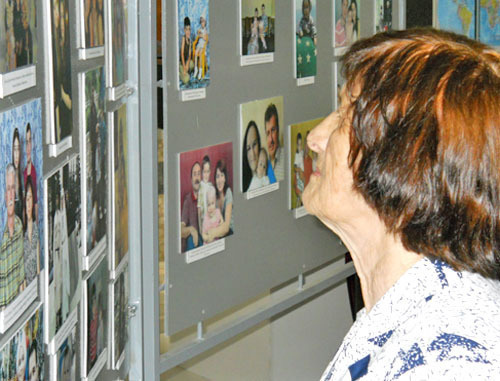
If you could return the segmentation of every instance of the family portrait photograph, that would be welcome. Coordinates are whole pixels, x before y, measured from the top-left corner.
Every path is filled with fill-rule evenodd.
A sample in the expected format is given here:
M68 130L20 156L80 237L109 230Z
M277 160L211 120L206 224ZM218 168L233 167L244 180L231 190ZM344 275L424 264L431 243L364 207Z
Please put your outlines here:
M44 263L44 230L43 181L42 119L41 100L37 99L0 114L0 228L3 233L0 243L0 312L7 307L37 279Z
M80 163L79 156L76 156L47 179L48 226L48 293L49 297L48 314L48 334L50 342L61 328L80 301L81 269L81 203L80 180Z
M104 241L107 233L108 185L108 130L105 112L105 90L104 69L101 67L87 72L84 76L85 96L85 135L83 164L85 168L85 192L86 196L85 203L86 210L84 222L86 229L86 249L83 255L90 255L99 243Z
M233 148L232 143L223 143L180 154L180 193L181 219L180 223L181 247L182 253L202 246L228 236L234 234L233 209Z
M114 199L114 247L113 251L114 259L114 268L116 269L128 252L128 171L127 166L128 162L127 147L127 108L125 104L113 113L113 181L114 191L112 192Z
M205 88L210 84L210 32L209 9L209 0L177 0L177 18L178 22L177 29L178 34L179 74L179 89L182 90Z
M308 147L307 142L308 133L317 126L325 118L319 118L308 121L291 125L290 128L290 188L291 192L290 196L291 204L291 209L296 209L303 206L302 199L302 194L309 181L310 176L316 169L317 154Z
M22 67L36 63L37 49L36 26L36 0L5 0L0 3L0 73L10 72Z
M334 5L334 47L347 47L358 40L360 31L359 18L359 12L360 0L334 0L335 4ZM381 1L377 0L376 5ZM384 3L389 1L385 0ZM378 29L379 25L376 26Z
M317 27L316 22L317 4L317 0L294 0L295 18L295 42L296 78L303 78L316 76L317 70Z
M69 8L70 4L69 0L50 0L50 7L52 24L51 28L52 60L53 83L52 90L54 125L54 143L58 143L71 135L73 126L73 99L71 77L71 54L70 41Z
M241 14L241 55L252 55L266 53L275 53L275 0L240 0Z
M253 101L241 105L241 126L240 130L241 142L241 159L242 191L247 192L284 180L285 172L285 161L284 134L285 126L281 124L283 120L283 96L276 97Z

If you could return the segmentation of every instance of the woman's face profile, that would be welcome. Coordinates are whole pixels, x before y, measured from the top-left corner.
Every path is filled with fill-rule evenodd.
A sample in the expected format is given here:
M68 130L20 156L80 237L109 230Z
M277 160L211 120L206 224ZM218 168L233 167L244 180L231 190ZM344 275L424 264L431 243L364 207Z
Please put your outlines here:
M246 147L245 147L247 154L247 158L251 171L255 172L257 166L257 162L260 148L257 138L257 131L254 125L249 128L247 136Z

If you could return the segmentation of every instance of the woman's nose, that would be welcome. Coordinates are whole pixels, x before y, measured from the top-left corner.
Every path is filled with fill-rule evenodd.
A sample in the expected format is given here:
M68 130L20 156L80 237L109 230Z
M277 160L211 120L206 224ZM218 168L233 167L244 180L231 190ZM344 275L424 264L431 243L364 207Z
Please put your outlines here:
M325 151L328 143L328 140L331 134L338 122L338 112L333 112L327 117L318 125L310 132L307 138L307 143L310 149L317 153Z

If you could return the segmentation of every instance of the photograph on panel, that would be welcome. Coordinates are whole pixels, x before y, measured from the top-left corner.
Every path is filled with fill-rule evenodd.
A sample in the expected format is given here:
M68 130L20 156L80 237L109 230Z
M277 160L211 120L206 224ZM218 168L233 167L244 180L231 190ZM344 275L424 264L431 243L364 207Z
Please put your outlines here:
M296 57L296 78L315 77L317 72L317 37L316 14L317 0L294 0L295 10L295 23L296 27L295 31L296 35L295 37L296 41L295 49Z
M108 131L105 113L105 86L104 71L101 67L87 72L84 76L85 108L84 112L85 126L84 158L82 163L85 167L85 191L86 199L83 200L86 210L84 221L86 233L86 249L83 254L92 256L99 255L106 244L107 224L108 165L108 147L107 143Z
M108 263L105 256L89 277L86 282L87 305L81 308L86 308L86 331L84 333L86 344L86 365L85 369L87 377L92 371L92 374L97 374L106 362L107 336L108 297Z
M177 0L178 20L179 72L179 86L180 90L203 88L207 87L210 82L210 41L209 0Z
M480 1L479 16L479 37L480 41L486 44L496 47L500 46L500 1L486 1L482 0L484 1Z
M9 72L25 66L35 64L37 55L36 22L36 0L5 0L0 3L0 73Z
M45 379L44 363L45 357L43 342L43 312L40 307L34 314L7 342L0 350L0 380L41 380Z
M113 324L113 328L114 332L112 333L113 341L113 350L112 363L114 369L119 369L124 357L124 352L128 339L128 310L129 288L129 270L127 266L121 273L117 280L113 285L113 307L114 311Z
M114 189L113 193L114 201L114 247L113 252L114 258L113 269L117 269L119 265L125 257L128 252L128 177L127 132L127 109L126 105L122 105L118 110L113 113L113 185Z
M285 170L284 126L280 124L283 120L283 96L249 102L241 105L241 160L242 186L242 192L250 192L284 180Z
M127 25L127 15L126 0L108 0L110 5L111 19L111 50L108 56L111 68L110 73L110 80L109 87L117 87L125 83L126 79L127 61L127 38L128 34Z
M37 296L37 280L44 263L44 229L43 182L42 123L41 100L37 99L0 114L0 228L3 232L0 247L0 261L2 265L0 270L0 318L2 325L9 325L14 322L15 318L10 322L4 321L4 314L13 317L11 309L18 311L14 315L19 316L23 311ZM16 297L23 295L21 303L15 304ZM6 313L7 308L10 312Z
M359 12L360 0L334 0L334 19L335 23L334 38L334 47L337 48L346 47L358 40L360 31L359 20ZM377 0L378 3L381 0Z
M433 0L434 10L433 14L434 18L433 26L439 29L446 30L461 34L473 39L475 38L475 19L476 15L475 8L475 0Z
M337 110L341 103L340 98L342 88L346 82L342 71L343 67L341 62L334 62L332 67L333 73L333 86L332 90L333 92L332 96L333 104L333 110Z
M75 325L68 336L65 339L62 344L57 350L57 355L55 365L57 369L51 369L52 377L53 380L57 380L70 381L77 380L76 362L76 358L78 350L76 339L76 332L77 330Z
M392 30L392 22L393 4L393 0L376 0L375 5L375 33L383 32Z
M49 343L65 324L74 324L74 318L70 320L70 316L77 307L80 300L81 270L81 219L80 164L79 156L76 156L47 179L48 242L49 249L48 266L48 334Z
M83 14L81 15L83 20L83 47L88 49L98 47L104 45L104 0L79 0L83 5Z
M275 0L241 0L241 36L242 44L241 55L252 55L275 52L275 40L274 36L275 26Z
M216 242L220 239L232 235L234 231L233 214L233 148L232 143L223 143L179 154L180 156L180 170L181 219L180 223L181 243L181 252L186 252Z
M290 150L291 154L290 163L290 191L291 209L303 208L302 197L304 189L309 182L310 176L316 169L317 153L311 150L307 144L307 139L309 132L317 126L325 118L320 118L295 124L290 126Z
M69 0L50 0L52 25L52 59L53 91L52 95L53 103L55 139L54 143L58 143L66 138L71 136L72 132L73 122L72 112L73 108L73 101L71 77L71 58L70 39L69 16Z

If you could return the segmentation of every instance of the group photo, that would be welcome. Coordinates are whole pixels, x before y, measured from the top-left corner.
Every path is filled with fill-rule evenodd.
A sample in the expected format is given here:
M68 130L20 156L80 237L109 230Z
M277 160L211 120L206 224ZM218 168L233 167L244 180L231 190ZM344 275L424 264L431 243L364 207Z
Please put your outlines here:
M275 50L275 28L274 28L276 16L275 15L275 0L241 0L241 38L242 44L241 55L250 55L266 53L273 53Z

